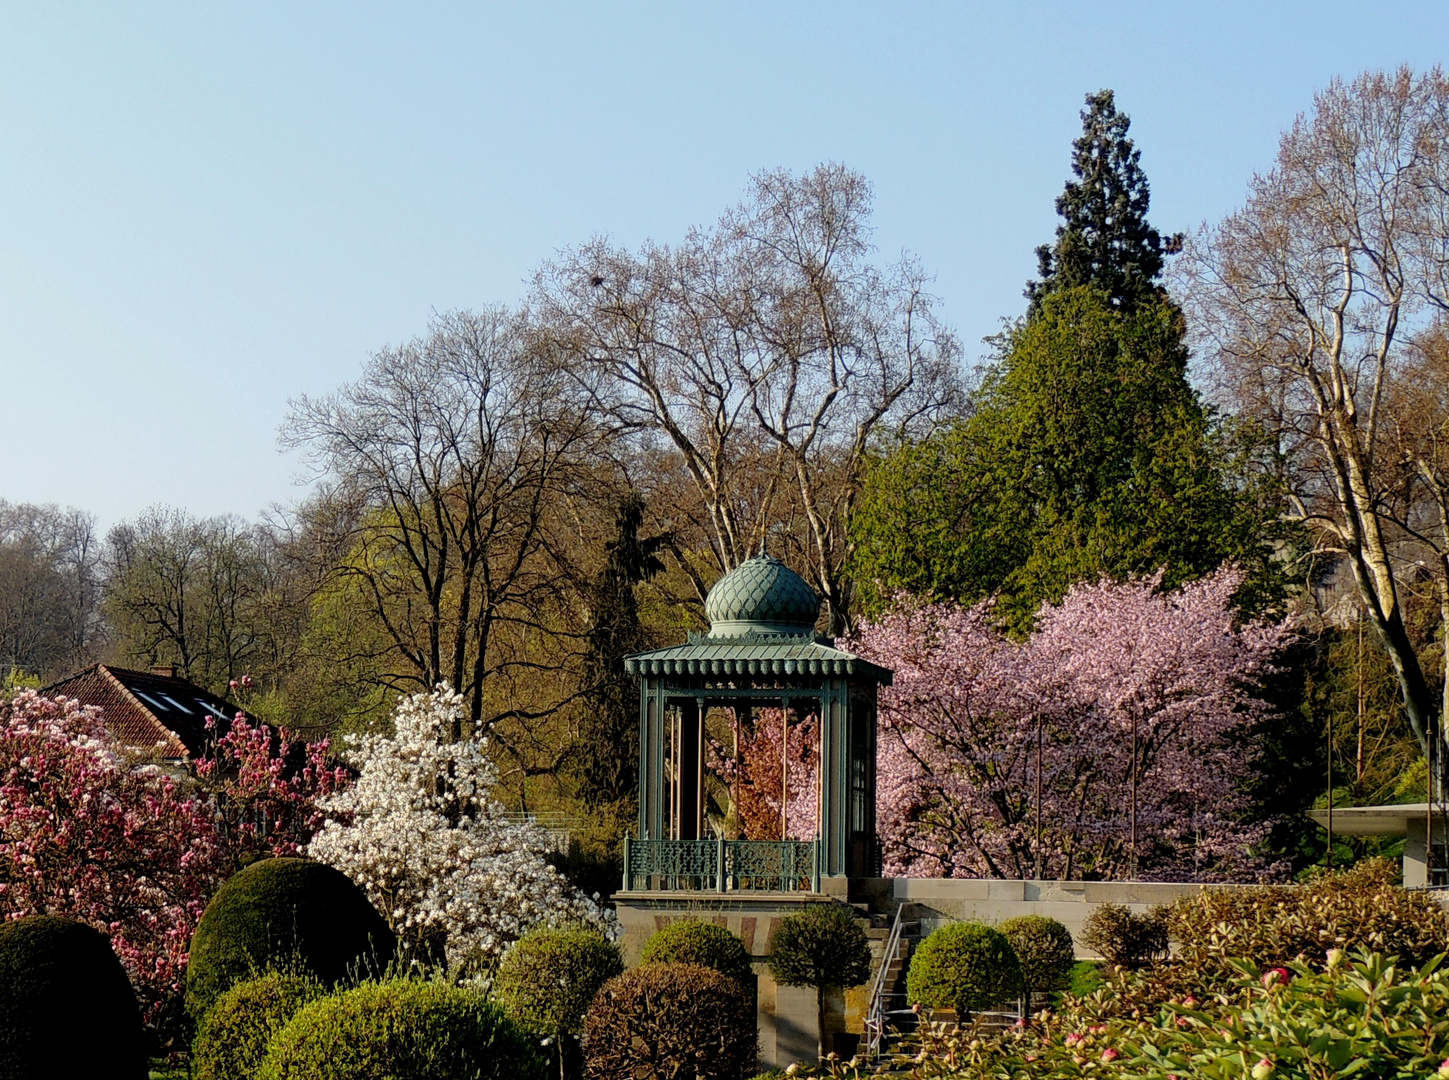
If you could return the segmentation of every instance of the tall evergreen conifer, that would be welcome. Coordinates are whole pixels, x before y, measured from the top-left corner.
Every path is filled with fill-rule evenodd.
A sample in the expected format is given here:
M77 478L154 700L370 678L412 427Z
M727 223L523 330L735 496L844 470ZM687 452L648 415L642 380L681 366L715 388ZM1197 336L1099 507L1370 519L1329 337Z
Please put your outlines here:
M607 563L592 588L589 600L592 617L584 663L584 680L588 690L580 724L576 761L580 797L591 807L618 803L636 796L639 746L637 683L623 671L622 658L651 645L639 617L635 586L665 569L657 554L668 537L640 538L645 503L636 495L629 495L619 505L615 538L607 544Z
M1029 316L1038 313L1045 296L1061 289L1089 285L1105 291L1114 306L1131 307L1161 291L1157 283L1165 255L1181 249L1181 233L1165 239L1148 223L1149 185L1139 163L1140 153L1128 137L1129 117L1116 109L1113 90L1105 89L1087 96L1082 116L1083 134L1073 142L1072 170L1076 179L1068 181L1055 206L1063 222L1057 227L1055 244L1037 247L1040 280L1029 282L1025 293L1030 303Z

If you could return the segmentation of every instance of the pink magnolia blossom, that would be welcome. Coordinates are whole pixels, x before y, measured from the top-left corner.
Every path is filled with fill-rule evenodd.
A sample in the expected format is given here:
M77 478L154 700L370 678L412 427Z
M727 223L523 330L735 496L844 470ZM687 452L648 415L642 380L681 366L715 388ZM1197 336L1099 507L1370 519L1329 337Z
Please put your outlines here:
M190 936L210 896L226 875L226 862L209 803L188 794L179 781L153 765L134 768L119 755L95 710L66 699L50 699L28 690L0 703L0 918L14 919L37 914L61 915L85 922L108 934L143 1003L148 1020L155 1020L182 986Z
M1247 774L1246 731L1268 708L1250 692L1290 634L1286 625L1235 625L1229 602L1241 576L1226 570L1170 593L1159 592L1157 580L1077 586L1057 606L1042 609L1036 630L1024 643L1008 639L994 627L990 602L969 607L902 603L879 621L864 625L851 645L870 660L895 669L894 686L881 689L877 805L887 875L1030 878L1040 856L1042 877L1125 877L1134 866L1144 880L1207 880L1272 874L1252 853L1265 829L1244 824L1239 781ZM1136 840L1134 860L1129 809L1135 776Z
M238 867L261 853L283 856L299 855L327 817L316 803L349 783L349 771L329 761L329 740L306 743L294 739L287 730L249 721L245 713L238 713L224 735L213 741L210 755L195 762L197 781L214 802L217 823L234 865Z

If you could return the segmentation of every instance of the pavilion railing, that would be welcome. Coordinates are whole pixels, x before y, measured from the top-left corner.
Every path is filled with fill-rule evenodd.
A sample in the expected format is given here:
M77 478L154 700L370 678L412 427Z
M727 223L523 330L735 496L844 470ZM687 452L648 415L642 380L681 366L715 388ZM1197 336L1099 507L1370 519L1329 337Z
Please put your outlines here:
M781 892L819 892L818 842L814 841L757 841L714 838L694 840L635 839L625 836L623 890L696 891L725 892L743 890Z

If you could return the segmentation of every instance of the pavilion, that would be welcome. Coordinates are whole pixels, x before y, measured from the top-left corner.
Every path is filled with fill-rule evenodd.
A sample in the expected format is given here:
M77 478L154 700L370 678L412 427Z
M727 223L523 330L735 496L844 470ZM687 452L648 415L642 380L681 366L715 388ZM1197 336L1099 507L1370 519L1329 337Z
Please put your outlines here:
M628 656L624 668L640 679L640 777L638 837L626 839L624 889L732 892L742 890L821 893L821 878L864 878L879 875L875 830L876 688L891 681L892 673L842 649L815 631L821 602L803 579L779 560L763 552L725 575L709 592L705 606L711 629L679 645ZM805 753L814 760L814 821L804 826L790 821L789 805L802 794L790 789L791 730L815 739ZM777 819L741 821L738 811L741 779L747 772L779 781ZM741 747L762 725L783 723L779 764L741 761Z

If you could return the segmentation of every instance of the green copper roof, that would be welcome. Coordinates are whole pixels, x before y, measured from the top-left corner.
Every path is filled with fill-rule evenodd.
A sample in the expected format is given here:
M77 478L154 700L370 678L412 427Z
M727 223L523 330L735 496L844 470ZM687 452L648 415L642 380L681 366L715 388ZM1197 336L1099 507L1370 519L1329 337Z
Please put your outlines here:
M836 647L830 641L811 634L799 636L751 633L731 638L691 634L687 643L630 656L624 659L625 671L636 676L687 675L727 677L781 676L805 679L813 677L855 677L889 685L892 680L892 672Z
M719 580L707 596L705 606L711 625L708 635L690 634L686 643L625 657L626 672L640 676L666 675L738 678L754 676L797 678L803 681L821 677L851 677L889 684L893 673L834 646L834 641L818 636L813 629L820 612L820 600L801 577L776 558L763 554L748 560Z
M811 634L820 614L820 600L803 579L778 559L763 553L746 561L720 579L709 592L704 607L711 624L710 637L733 637L752 632L770 634Z

